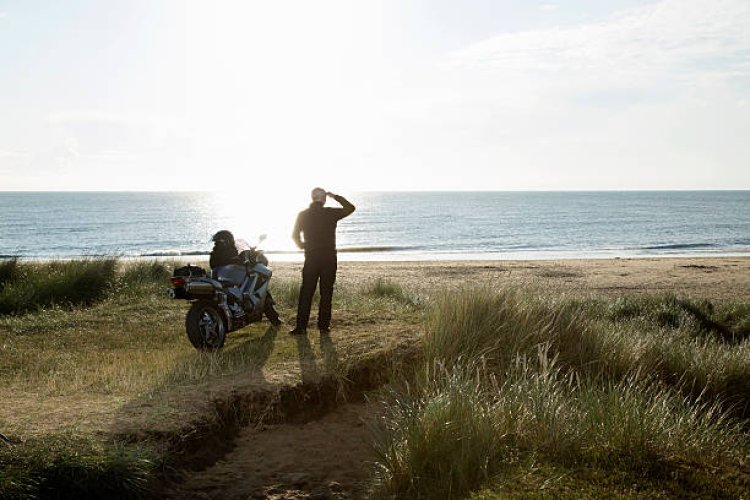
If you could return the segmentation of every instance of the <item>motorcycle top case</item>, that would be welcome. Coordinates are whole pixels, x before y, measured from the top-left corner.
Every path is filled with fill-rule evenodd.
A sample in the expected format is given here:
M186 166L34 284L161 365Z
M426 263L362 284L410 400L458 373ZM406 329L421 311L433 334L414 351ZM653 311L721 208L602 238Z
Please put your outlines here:
M184 266L174 270L173 277L204 277L207 275L205 270L203 268L196 266L189 265Z

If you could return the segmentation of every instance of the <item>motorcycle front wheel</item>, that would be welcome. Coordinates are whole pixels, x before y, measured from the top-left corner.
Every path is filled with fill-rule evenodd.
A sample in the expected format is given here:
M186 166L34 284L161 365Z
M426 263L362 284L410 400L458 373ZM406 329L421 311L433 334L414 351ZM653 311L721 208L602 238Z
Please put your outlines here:
M187 335L190 341L195 348L201 350L215 350L220 348L224 345L226 334L225 324L221 315L216 307L213 303L205 301L199 301L192 304L186 318L186 327Z

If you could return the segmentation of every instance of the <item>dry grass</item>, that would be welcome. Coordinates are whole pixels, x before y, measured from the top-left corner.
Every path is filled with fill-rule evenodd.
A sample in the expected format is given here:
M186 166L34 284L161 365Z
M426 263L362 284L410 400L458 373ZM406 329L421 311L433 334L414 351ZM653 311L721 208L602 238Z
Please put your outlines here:
M0 386L5 392L25 399L24 394L32 392L39 398L78 397L126 399L174 386L202 384L238 376L245 379L262 371L273 372L276 365L284 372L294 372L298 355L296 342L283 331L270 330L267 323L259 323L229 334L228 348L214 354L199 353L190 346L184 334L184 318L188 303L168 300L164 294L167 284L160 267L141 266L147 276L135 276L131 269L123 275L122 281L129 284L119 293L91 307L70 309L52 308L20 316L0 317ZM360 326L386 319L396 331L413 323L409 310L394 300L359 296L356 289L349 290L338 288L335 299L336 314L334 325L341 325L334 338L342 354L353 354L361 349L374 350L390 341L392 335L379 336ZM296 304L282 292L277 294L280 311L289 323L294 317ZM6 426L16 418L8 405L0 410L0 422L4 422L6 432L23 434L26 430ZM298 289L297 282L282 281L272 284L273 292ZM38 429L65 424L40 418ZM318 362L324 361L320 347L316 345L312 352Z
M110 279L111 292L92 303L76 306L72 304L29 307L29 313L0 316L0 389L5 399L0 408L0 432L18 444L0 451L0 468L16 471L14 475L34 493L45 489L40 477L52 474L37 458L48 445L49 459L71 467L69 482L77 482L91 473L84 465L103 471L121 470L118 461L136 452L128 444L122 453L116 452L118 445L102 445L114 439L139 440L149 436L177 436L191 426L216 419L213 399L241 390L288 387L302 382L315 383L327 377L340 377L355 360L414 335L411 309L391 299L359 296L357 288L338 287L335 297L334 335L325 342L313 337L304 346L285 332L262 322L229 334L226 348L216 353L201 353L192 348L184 333L184 321L188 303L166 299L169 263L141 263L125 267ZM299 282L278 280L272 284L282 316L291 322L296 308L294 290L299 288ZM68 455L80 438L97 444L79 468ZM369 326L380 320L387 320L390 329L374 331ZM0 497L12 490L10 484L1 483ZM76 439L57 439L68 434Z

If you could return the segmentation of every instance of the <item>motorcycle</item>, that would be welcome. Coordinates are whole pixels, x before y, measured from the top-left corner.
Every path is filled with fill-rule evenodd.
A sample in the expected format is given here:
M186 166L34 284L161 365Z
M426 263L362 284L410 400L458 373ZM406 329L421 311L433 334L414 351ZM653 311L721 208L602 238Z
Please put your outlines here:
M236 244L242 264L231 264L212 269L210 277L203 268L189 264L175 270L171 279L172 287L166 291L170 299L182 299L192 302L185 321L187 335L194 348L201 350L216 350L224 345L226 334L261 320L267 300L271 300L268 288L273 271L268 267L269 262L262 250L241 240L237 240ZM259 245L266 238L263 234L259 240Z

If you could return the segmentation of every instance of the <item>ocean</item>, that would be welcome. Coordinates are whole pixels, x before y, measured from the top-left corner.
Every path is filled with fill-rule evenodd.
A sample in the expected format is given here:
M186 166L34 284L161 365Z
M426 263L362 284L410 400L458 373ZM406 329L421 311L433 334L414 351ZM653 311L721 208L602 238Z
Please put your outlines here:
M750 191L650 191L642 192L386 192L344 193L358 208L354 214L338 223L339 260L553 259L664 256L750 255ZM272 260L300 260L289 235L297 212L307 207L307 199L285 199L280 193L269 196L189 192L0 192L0 255L27 258L73 258L86 256L161 257L207 255L211 248L210 235L223 228L253 244L261 233L269 236L262 246Z

